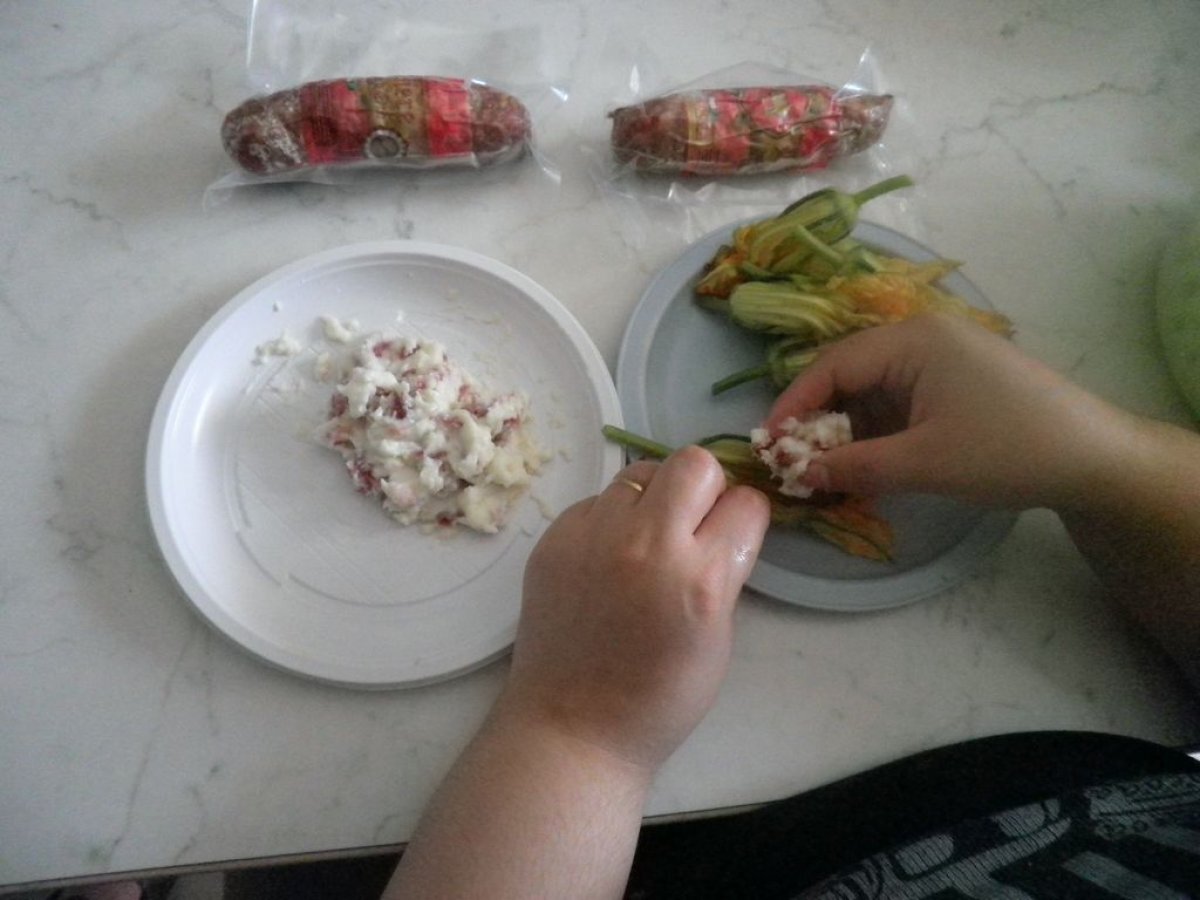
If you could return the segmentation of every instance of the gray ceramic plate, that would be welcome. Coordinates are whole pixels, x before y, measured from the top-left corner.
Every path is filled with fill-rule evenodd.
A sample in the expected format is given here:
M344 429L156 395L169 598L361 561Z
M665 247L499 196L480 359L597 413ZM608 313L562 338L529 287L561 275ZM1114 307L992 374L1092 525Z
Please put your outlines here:
M712 382L732 372L762 363L763 338L733 327L693 303L693 288L707 262L731 236L732 226L710 234L694 244L653 279L630 318L620 350L616 381L627 428L674 447L720 432L746 433L762 421L774 396L767 382L742 386L715 398L709 393ZM747 585L760 593L797 605L830 610L865 611L902 605L933 595L963 580L1006 537L1016 518L1012 513L977 509L939 497L906 495L881 499L878 509L894 525L897 557L890 564L858 559L801 531L772 529ZM919 261L938 258L932 250L890 229L864 223L855 231L856 238L886 253ZM956 271L940 283L975 306L991 310L991 304L968 279Z

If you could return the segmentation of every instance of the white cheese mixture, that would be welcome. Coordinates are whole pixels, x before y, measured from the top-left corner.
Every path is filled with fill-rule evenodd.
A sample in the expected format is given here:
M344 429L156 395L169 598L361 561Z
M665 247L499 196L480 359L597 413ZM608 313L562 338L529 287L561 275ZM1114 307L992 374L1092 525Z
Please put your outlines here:
M804 499L812 495L813 490L800 482L811 462L829 449L852 441L851 424L846 413L814 413L801 421L791 417L782 423L782 434L773 439L765 428L751 430L751 443L758 458L770 468L772 475L781 481L779 493Z
M327 315L320 318L323 334L330 341L343 344L353 341L358 335L359 326L357 320L342 321Z
M262 343L255 348L254 364L261 365L273 357L289 357L297 355L302 349L301 345L285 331L279 338Z
M481 532L494 533L505 525L513 508L547 458L532 436L528 399L521 393L496 394L451 361L440 343L385 333L353 336L344 324L328 318L322 321L328 337L353 349L350 359L339 364L327 353L317 360L317 377L336 383L328 420L317 432L322 443L340 452L358 492L379 497L385 510L398 522L452 528L460 524Z

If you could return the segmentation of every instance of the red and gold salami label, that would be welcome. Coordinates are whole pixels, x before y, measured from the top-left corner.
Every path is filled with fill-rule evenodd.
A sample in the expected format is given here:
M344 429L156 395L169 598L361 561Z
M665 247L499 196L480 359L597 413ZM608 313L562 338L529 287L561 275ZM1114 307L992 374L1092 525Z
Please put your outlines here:
M428 153L434 157L460 156L474 153L469 89L465 82L455 79L427 79L426 86Z
M743 89L706 91L688 104L686 161L682 170L693 174L732 174L750 167L770 167L780 161L799 168L816 168L827 164L838 152L842 110L831 90L774 88L747 88Z
M458 79L408 78L363 78L311 83L300 88L302 139L310 165L327 165L363 160L435 159L470 155L473 151L469 85Z

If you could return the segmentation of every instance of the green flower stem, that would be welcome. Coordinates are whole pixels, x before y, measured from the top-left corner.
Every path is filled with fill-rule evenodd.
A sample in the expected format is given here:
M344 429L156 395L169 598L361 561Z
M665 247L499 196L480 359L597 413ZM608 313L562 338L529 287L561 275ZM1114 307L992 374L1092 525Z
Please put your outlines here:
M868 187L853 195L854 202L860 207L879 196L901 188L910 187L915 184L912 178L906 175L899 175L885 180Z
M696 442L698 446L707 447L718 442L727 441L739 441L745 443L749 443L750 439L749 435L729 433L718 433L701 439Z
M771 364L763 364L736 372L712 384L711 393L715 396L744 383L761 379L771 375Z
M609 440L631 450L635 450L649 456L660 459L664 459L674 452L672 448L618 427L610 425L603 425L602 434Z
M841 268L846 264L846 256L822 241L807 228L802 225L796 225L793 235L805 245L805 250L825 259L836 267ZM787 271L784 262L779 265L779 271Z

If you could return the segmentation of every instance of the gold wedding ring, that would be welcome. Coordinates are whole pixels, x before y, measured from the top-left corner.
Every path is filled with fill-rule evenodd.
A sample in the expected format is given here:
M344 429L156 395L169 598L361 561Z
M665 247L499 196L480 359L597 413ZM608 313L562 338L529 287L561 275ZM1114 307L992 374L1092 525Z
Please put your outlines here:
M639 493L643 492L645 488L642 484L631 479L623 477L617 477L615 481L626 485L633 489Z

